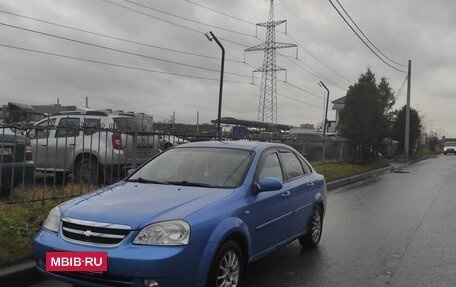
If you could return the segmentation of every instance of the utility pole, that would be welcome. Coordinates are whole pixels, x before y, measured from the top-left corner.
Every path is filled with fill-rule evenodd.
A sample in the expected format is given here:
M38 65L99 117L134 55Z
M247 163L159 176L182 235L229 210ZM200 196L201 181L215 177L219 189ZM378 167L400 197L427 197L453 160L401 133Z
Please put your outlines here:
M224 77L224 72L225 52L225 48L211 30L205 34L206 38L210 41L214 40L220 48L222 52L221 61L220 86L219 84L219 96L218 111L217 126L218 140L221 141L221 136L222 132L221 125L221 117L222 101L222 97Z
M326 131L327 121L328 123L327 117L329 101L329 94L330 94L329 90L326 86L321 80L318 84L322 87L327 91L326 103L325 108L325 113L323 127L323 137L325 137Z
M404 145L404 152L408 158L409 154L410 155L409 147L410 137L410 102L411 82L411 60L409 60L408 65L408 73L407 80L408 78L407 87L407 94L406 115L405 130Z
M199 132L199 111L197 111L197 115L196 130L196 134L200 133Z

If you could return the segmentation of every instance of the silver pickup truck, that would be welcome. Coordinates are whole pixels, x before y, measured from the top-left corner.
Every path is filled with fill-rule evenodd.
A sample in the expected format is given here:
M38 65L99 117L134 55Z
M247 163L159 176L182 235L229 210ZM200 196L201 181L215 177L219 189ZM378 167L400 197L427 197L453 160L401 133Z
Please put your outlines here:
M108 114L97 111L87 111L83 113L76 113L70 112L49 117L35 124L33 129L29 130L27 134L32 146L33 158L37 171L67 175L72 173L77 182L88 182L109 183L125 177L129 168L134 168L160 152L160 146L170 147L170 143L163 143L159 136L151 134L151 127L152 123L144 119L131 116Z

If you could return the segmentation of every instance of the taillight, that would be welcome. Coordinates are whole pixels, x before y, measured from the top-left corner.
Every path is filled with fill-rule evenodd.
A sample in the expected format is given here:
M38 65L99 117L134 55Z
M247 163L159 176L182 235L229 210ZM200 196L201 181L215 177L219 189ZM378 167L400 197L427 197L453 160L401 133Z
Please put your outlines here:
M113 149L118 150L120 150L122 148L121 141L121 134L118 132L114 132L112 136L112 143Z
M25 160L31 161L32 159L33 161L32 155L32 151L31 142L29 138L25 138Z

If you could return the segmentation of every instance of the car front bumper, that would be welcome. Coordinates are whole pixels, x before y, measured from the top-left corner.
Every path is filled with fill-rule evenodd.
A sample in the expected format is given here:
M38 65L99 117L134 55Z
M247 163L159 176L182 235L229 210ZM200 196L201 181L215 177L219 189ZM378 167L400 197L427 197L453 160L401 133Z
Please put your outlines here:
M130 244L137 232L131 232L119 246L110 248L76 244L63 240L59 234L42 229L37 234L34 241L34 253L37 264L37 269L45 276L78 285L89 286L138 286L145 287L145 279L153 279L162 287L204 286L207 273L200 270L208 270L210 260L202 257L206 244L197 244L185 246L147 246ZM108 270L102 273L62 272L46 272L46 252L54 252L57 251L67 251L80 252L103 251L108 253Z

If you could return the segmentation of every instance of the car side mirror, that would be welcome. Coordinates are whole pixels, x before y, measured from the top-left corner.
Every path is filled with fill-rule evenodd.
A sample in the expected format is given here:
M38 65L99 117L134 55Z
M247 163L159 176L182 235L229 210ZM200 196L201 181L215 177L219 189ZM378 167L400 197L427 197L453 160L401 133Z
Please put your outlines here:
M256 184L256 190L257 192L274 191L282 189L283 185L282 181L277 178L271 177L263 177L260 182Z
M137 169L129 169L127 172L127 176L129 176L133 174Z

